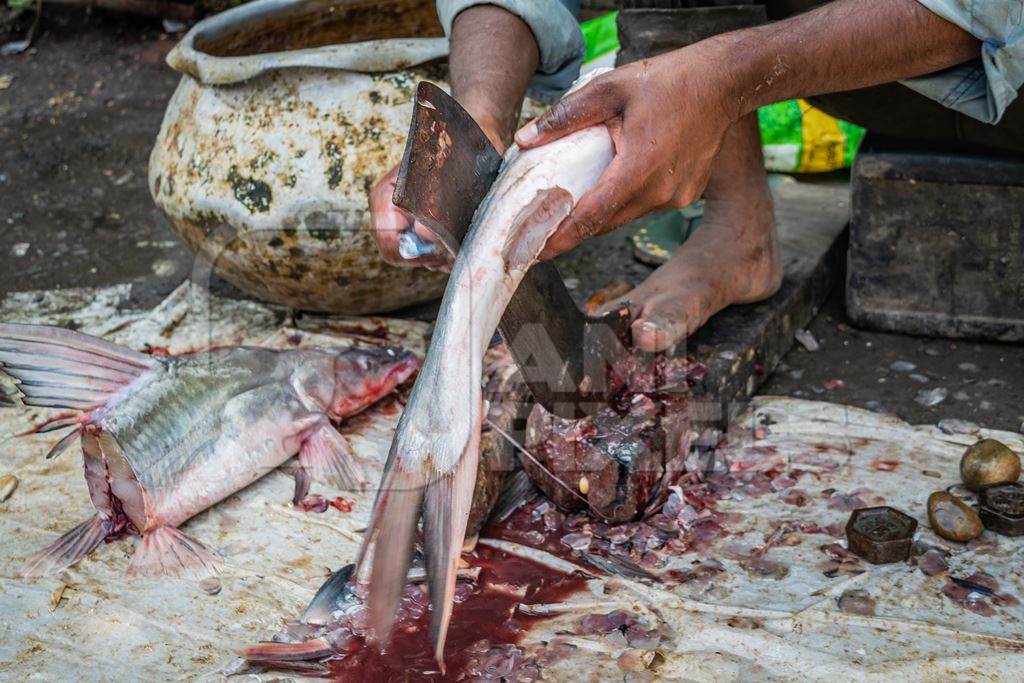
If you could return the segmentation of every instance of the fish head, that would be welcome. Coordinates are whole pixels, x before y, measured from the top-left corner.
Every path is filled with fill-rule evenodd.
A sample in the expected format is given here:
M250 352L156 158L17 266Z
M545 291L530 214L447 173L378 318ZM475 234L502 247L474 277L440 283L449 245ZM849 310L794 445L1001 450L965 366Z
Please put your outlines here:
M419 367L419 360L412 352L396 347L360 347L346 350L336 355L334 363L334 375L335 387L329 413L338 418L343 418L357 413L389 394L415 374Z

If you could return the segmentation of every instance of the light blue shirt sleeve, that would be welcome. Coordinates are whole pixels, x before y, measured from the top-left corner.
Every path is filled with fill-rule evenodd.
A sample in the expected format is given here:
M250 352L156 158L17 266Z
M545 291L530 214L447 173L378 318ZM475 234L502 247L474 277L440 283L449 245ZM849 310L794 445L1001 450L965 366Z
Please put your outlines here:
M581 0L437 0L436 5L439 18L446 35L450 36L452 25L457 15L464 10L475 5L493 5L503 8L521 18L531 28L539 48L540 60L537 72L530 85L530 95L542 100L550 101L556 98L569 87L578 76L585 52L582 34L575 16Z
M982 41L980 59L935 73L902 81L904 85L939 102L945 106L987 123L994 124L998 122L1009 105L1016 98L1024 80L1024 0L917 0L923 5L941 17L968 32Z

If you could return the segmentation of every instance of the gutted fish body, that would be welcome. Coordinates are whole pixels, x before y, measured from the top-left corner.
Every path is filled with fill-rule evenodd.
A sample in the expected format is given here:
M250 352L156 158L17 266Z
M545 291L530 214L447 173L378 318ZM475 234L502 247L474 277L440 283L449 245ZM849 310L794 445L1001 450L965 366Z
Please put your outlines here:
M233 347L164 358L147 356L83 334L39 326L0 324L0 367L16 381L27 405L70 408L82 411L71 423L60 423L75 428L50 455L66 448L77 435L81 437L86 479L97 514L27 561L22 576L37 576L61 570L80 559L107 538L127 530L143 536L128 571L145 573L198 574L216 570L217 554L178 531L177 526L299 454L296 497L304 495L310 478L333 481L352 489L364 484L360 465L332 422L355 414L393 390L415 372L418 363L411 353L393 349L351 349L338 352L308 349L276 350L248 347Z
M467 524L479 461L482 409L480 382L484 352L511 297L527 270L535 263L549 237L582 197L595 184L614 156L613 142L604 124L582 130L540 148L520 152L514 145L506 155L499 176L476 213L449 280L426 359L394 438L361 558L361 573L370 573L369 606L376 639L385 643L390 635L410 559L414 532L422 510L424 543L437 660L443 660L444 638L450 614L458 559Z

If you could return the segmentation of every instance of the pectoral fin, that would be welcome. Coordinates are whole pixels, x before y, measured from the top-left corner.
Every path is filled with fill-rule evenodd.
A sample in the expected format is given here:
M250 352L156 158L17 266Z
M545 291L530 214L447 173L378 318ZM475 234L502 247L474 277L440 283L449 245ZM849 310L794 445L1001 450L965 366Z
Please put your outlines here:
M327 623L332 613L340 607L341 603L347 600L354 594L353 577L355 568L355 564L350 564L333 573L317 592L299 619L304 623L322 625Z
M308 434L301 447L299 454L299 464L313 480L342 487L347 490L361 490L365 482L365 476L355 454L343 436L326 419ZM301 474L296 476L297 487L296 496L303 484L300 480Z
M60 455L70 447L80 436L81 428L77 428L70 432L60 439L50 450L45 457L46 460L52 459Z
M537 496L538 492L532 481L523 469L517 469L514 473L508 476L505 481L501 492L490 514L488 522L497 523L502 522L510 516L519 508Z
M56 573L75 563L88 554L104 541L114 530L114 522L95 514L93 517L70 530L54 542L28 559L19 572L21 578L34 578Z

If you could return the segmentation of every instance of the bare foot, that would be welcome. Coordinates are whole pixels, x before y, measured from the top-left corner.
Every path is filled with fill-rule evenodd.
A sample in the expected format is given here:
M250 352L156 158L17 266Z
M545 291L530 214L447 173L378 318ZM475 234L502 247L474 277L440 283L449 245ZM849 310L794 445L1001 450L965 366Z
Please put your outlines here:
M649 276L647 280L605 308L609 310L625 301L630 303L637 317L632 325L633 343L642 350L652 352L665 350L694 333L713 315L731 304L756 302L775 294L782 282L782 272L771 197L764 169L756 118L750 116L734 125L727 135L714 165L705 194L706 204L702 224L670 259Z

